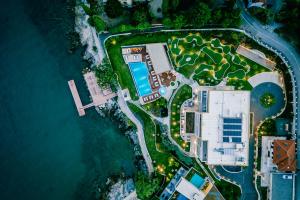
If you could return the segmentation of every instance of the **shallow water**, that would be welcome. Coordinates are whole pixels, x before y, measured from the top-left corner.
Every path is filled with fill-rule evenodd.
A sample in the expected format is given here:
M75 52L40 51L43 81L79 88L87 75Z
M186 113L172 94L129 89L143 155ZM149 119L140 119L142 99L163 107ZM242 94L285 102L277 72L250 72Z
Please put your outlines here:
M79 49L73 56L67 52L69 45L64 32L72 26L73 20L67 12L67 3L61 0L10 0L0 6L0 65L1 69L0 78L0 199L10 200L19 199L94 199L97 185L104 182L108 176L114 173L119 173L125 169L126 173L131 175L134 171L133 159L133 151L129 141L116 127L117 125L107 119L101 119L93 109L88 111L85 117L79 118L67 83L68 79L75 79L76 83L84 104L89 103L88 94L81 73L83 65Z

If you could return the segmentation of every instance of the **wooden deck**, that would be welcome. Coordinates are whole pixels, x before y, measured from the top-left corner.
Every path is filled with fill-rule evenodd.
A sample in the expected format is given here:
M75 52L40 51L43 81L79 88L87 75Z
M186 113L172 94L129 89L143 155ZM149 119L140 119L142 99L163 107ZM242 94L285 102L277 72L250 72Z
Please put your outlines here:
M85 111L82 104L79 94L77 90L77 88L75 84L74 80L70 80L69 82L68 80L68 84L70 89L75 103L79 116L83 116L85 115Z

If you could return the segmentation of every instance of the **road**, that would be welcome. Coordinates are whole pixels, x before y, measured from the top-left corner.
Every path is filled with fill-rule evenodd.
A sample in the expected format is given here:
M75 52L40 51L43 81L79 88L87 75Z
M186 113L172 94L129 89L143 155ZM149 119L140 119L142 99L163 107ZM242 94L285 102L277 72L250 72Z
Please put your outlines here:
M277 34L264 29L264 26L248 14L245 10L244 4L243 4L242 0L238 0L238 6L243 9L241 15L244 22L242 28L248 32L253 36L261 41L270 47L281 53L281 54L289 64L291 72L294 90L294 110L295 114L294 125L294 129L296 136L297 144L297 148L300 149L300 131L299 127L300 121L299 104L300 92L298 91L300 87L300 57L296 50L293 46L277 35ZM296 187L296 200L300 200L300 151L298 150L297 153L297 166Z

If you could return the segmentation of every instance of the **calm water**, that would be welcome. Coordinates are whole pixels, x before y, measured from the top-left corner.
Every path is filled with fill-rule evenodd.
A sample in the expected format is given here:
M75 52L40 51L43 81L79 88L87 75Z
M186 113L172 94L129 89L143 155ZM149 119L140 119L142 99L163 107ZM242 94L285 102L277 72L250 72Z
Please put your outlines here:
M98 184L104 182L109 175L120 172L124 169L129 175L134 171L133 160L133 151L127 138L120 133L115 124L108 120L100 118L94 110L90 110L85 117L79 119L67 83L68 79L75 79L84 103L88 103L88 95L81 74L82 63L80 57L80 50L73 55L67 54L68 44L65 35L66 30L71 27L73 20L67 12L67 4L61 0L12 0L4 2L0 7L0 96L0 200L29 199L63 200L74 199L93 199Z

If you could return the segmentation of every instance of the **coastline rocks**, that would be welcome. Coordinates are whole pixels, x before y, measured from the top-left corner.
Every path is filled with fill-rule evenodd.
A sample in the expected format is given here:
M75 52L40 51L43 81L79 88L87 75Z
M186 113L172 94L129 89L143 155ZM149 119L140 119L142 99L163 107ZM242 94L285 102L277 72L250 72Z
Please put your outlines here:
M88 19L89 17L85 13L81 6L76 6L75 9L75 15L76 13L75 22L75 30L79 35L82 46L86 46L86 50L84 55L83 58L90 61L95 65L97 65L101 64L102 60L104 57L103 50L100 45L95 29L91 27L88 23Z
M135 188L134 184L133 179L120 179L119 181L112 185L111 186L107 195L107 199L110 200L122 200L126 199L131 200L137 200L136 194L135 192Z

